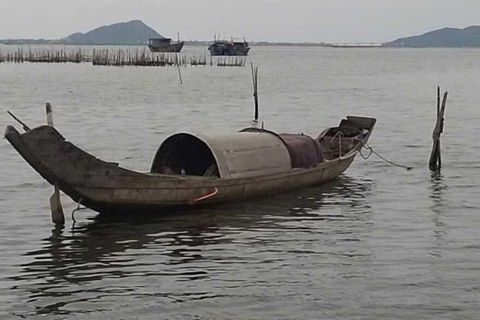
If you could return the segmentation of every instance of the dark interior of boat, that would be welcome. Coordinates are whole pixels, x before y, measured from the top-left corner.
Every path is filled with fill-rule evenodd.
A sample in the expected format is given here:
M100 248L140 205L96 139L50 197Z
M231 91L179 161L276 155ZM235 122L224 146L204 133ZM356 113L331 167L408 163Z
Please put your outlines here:
M170 137L161 145L154 159L151 169L151 173L170 174L179 175L206 176L219 177L219 173L216 165L216 161L209 147L201 140L191 135L185 134L178 134Z

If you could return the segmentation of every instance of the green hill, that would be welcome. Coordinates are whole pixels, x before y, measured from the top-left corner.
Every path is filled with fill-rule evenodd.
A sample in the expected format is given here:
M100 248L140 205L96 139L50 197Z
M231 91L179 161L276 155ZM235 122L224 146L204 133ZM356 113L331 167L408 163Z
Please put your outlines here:
M154 30L139 20L131 20L133 21L118 23L100 27L85 33L74 33L63 39L61 39L61 42L66 44L87 45L142 45L147 44L149 38L160 38L162 36Z
M429 32L422 35L415 36L397 39L397 40L383 44L384 47L480 47L480 26L471 26L463 29L453 28L445 28Z

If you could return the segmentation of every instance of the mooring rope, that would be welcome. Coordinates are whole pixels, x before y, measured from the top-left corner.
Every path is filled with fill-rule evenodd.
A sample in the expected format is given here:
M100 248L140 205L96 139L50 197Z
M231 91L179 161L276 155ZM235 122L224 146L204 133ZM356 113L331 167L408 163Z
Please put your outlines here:
M374 154L384 161L394 166L395 166L409 170L413 169L414 168L410 166L406 166L395 163L389 160L382 156L374 150L373 149L371 146L369 146L367 142L364 142L362 146L362 148L366 148L365 149L370 151L370 153L366 156L363 155L361 151L363 150L361 148L359 152L362 157L362 158L367 159L372 155L372 152Z
M342 141L343 133L342 131L338 131L330 140L330 143L332 143L334 139L338 136L339 140L339 155L341 158L342 154Z
M82 209L81 204L81 203L83 199L84 198L80 198L78 202L77 208L75 208L72 212L72 219L75 225L76 221L77 222L75 218L75 212L83 210L88 209L87 207L83 207Z

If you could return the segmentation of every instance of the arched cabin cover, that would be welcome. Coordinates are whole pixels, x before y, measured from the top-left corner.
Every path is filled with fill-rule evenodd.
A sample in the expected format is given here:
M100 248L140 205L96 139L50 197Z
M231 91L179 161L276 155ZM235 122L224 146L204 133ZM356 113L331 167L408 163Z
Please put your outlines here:
M309 167L316 166L320 161L318 143L308 136L295 135L299 139L294 139L296 143L292 144L292 135L288 135L290 139L285 139L275 133L265 130L254 129L254 130L247 129L237 133L213 137L188 133L177 133L167 138L160 146L155 156L151 169L151 173L172 174L182 174L198 176L206 176L224 178L240 178L284 172L296 167ZM298 144L298 140L307 142ZM298 158L305 159L299 162Z

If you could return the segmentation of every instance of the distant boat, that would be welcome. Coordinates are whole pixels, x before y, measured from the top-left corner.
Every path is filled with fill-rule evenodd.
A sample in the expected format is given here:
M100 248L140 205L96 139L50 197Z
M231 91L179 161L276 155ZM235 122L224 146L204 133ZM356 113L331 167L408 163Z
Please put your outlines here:
M153 52L164 52L169 53L167 52L173 53L180 52L183 47L184 43L183 41L172 42L172 38L151 38L150 37L148 46L152 53Z
M245 41L245 39L242 41L233 41L233 38L231 41L223 40L215 40L208 48L212 56L247 56L250 49L248 42Z

